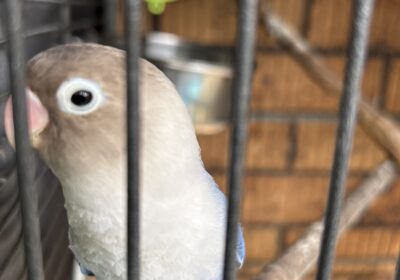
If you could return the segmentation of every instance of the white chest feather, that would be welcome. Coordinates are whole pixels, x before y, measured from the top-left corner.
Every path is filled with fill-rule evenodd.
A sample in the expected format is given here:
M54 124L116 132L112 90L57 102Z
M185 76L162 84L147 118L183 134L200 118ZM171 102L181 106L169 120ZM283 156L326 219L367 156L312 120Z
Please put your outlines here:
M171 188L171 192L158 195L142 191L141 224L141 259L142 279L164 279L201 280L206 279L213 280L220 279L222 268L224 226L225 212L225 199L208 176L202 176L199 181L193 180L192 184L186 187L186 192L172 193L180 188ZM90 185L77 186L76 182L72 185L64 185L67 212L70 225L70 234L71 248L80 263L95 274L98 280L126 279L126 233L125 193L123 184L109 186L99 185L98 181ZM107 191L108 195L101 195L104 188L113 188L112 192ZM87 197L84 191L79 192L75 191L83 188L87 190ZM96 188L98 196L91 195ZM80 193L79 197L75 197L76 193Z

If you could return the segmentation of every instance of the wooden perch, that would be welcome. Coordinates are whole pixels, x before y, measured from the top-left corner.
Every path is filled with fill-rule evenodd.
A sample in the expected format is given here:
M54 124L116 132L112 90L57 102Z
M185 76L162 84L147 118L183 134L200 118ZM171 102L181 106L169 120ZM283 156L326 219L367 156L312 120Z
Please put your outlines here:
M266 265L261 272L254 280L294 280L301 279L312 267L315 263L318 257L320 244L320 240L323 230L323 219L310 226L309 230L274 263ZM341 214L338 237L348 228L357 222L361 218L363 213L376 198L391 185L395 178L396 172L396 165L391 161L388 160L382 164L354 191L350 195L346 201Z
M261 1L264 23L270 35L275 38L280 45L289 51L289 52L311 77L315 81L330 94L341 94L343 84L340 78L327 67L323 62L312 50L307 41L303 38L292 28L277 16L270 8L267 0ZM399 164L400 162L400 128L394 121L384 114L371 106L365 101L361 100L360 102L358 119L363 129L378 143L394 157Z

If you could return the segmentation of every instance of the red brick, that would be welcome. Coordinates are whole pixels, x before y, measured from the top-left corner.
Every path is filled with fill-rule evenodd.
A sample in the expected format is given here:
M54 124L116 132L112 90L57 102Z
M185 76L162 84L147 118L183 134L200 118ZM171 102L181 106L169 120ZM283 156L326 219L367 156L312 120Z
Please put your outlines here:
M313 122L303 122L299 124L298 129L297 156L295 162L295 168L299 170L307 170L311 169L318 170L330 170L332 163L336 133L336 124L331 123ZM386 158L386 154L360 129L356 128L350 163L349 166L350 170L371 170Z
M231 46L235 45L237 5L229 0L204 0L200 1L192 0L185 0L169 4L165 12L161 18L161 30L177 34L188 40L203 44L226 46ZM289 0L284 3L278 0L270 1L274 11L296 28L300 27L302 21L304 0ZM273 45L272 41L268 36L262 20L258 20L258 27L257 38L259 47Z
M347 46L350 33L351 19L352 1L342 0L333 1L327 0L313 1L310 20L311 24L309 34L310 43L315 47L330 48L344 48ZM371 28L370 41L370 47L382 49L396 50L400 50L400 37L393 34L400 34L400 19L398 16L400 12L400 2L396 0L390 1L376 1ZM286 8L285 11L290 11L290 8Z
M309 34L309 39L312 46L326 48L344 48L347 46L349 34L349 29L351 25L351 5L352 1L344 0L338 0L334 1L328 0L319 0L317 1L313 1L310 20L311 24Z
M216 183L219 187L224 193L227 193L227 179L225 174L216 173L218 174L211 173L211 175Z
M392 257L394 258L398 256L398 250L400 243L400 229L385 228L379 227L381 228L364 228L354 229L346 233L343 238L339 243L338 250L338 256L349 257L349 256L356 257Z
M287 164L287 155L291 145L289 137L289 125L283 123L262 122L250 123L249 130L246 156L246 169L284 169Z
M394 261L388 262L381 262L377 259L376 262L366 261L352 260L348 260L336 259L333 271L333 280L353 280L357 279L368 280L392 280L393 278L395 263ZM305 277L304 276L304 280L315 280L315 269L310 273Z
M378 197L367 212L362 220L362 223L368 225L400 225L400 181L398 178L392 187L391 185L389 190Z
M329 94L318 86L304 71L300 65L292 58L284 54L270 54L258 53L257 58L257 66L253 82L253 86L252 109L256 111L304 112L337 112L339 100L339 95ZM363 96L371 102L375 103L378 99L381 81L382 62L378 59L369 59L366 65L365 76L363 82ZM336 73L340 79L343 75L344 57L340 56L330 56L324 58L326 65Z
M383 262L378 260L376 262L370 261L350 260L336 259L333 271L333 280L390 280L394 279L395 261L387 261ZM239 279L244 279L248 280L252 279L260 272L263 267L265 263L255 263L249 262L242 268L239 275ZM315 280L315 268L312 268L310 272L305 275L302 279L307 280Z
M368 280L390 280L394 279L395 264L395 260L377 259L374 261L368 260L364 261L359 259L352 259L344 258L346 259L336 258L333 273L333 280L353 280L357 279ZM250 262L249 260L239 272L239 279L253 279L262 269L267 262ZM315 266L301 279L308 280L315 280L316 269Z
M303 122L298 125L297 156L295 160L295 169L330 169L332 164L335 141L336 124L331 123L309 122Z
M264 122L249 123L247 151L246 167L250 169L283 169L286 165L286 157L290 144L288 136L289 127L288 124ZM229 149L229 132L227 130L214 135L199 135L198 138L202 151L202 158L207 169L226 169L227 165Z
M400 65L400 59L393 59L391 62L391 66L389 70L388 86L387 90L386 99L386 107L390 112L395 113L400 113Z
M256 275L262 270L263 266L266 262L256 262L246 261L243 267L240 269L239 274L239 279L242 280L248 279L249 280L253 278Z
M228 129L221 132L213 135L197 135L198 139L201 149L201 154L203 162L207 169L213 169L226 168L228 157L229 133Z
M400 37L394 34L400 34L400 2L397 0L390 0L388 1L376 1L374 10L372 26L371 25L370 43L371 47L383 49L398 50L400 49Z
M329 176L281 175L282 176L266 175L252 176L248 175L245 181L243 207L243 221L246 223L268 223L285 225L296 224L309 224L321 218L325 208L325 203L327 195L327 188L329 184ZM360 182L360 177L353 177L348 180L350 190Z
M278 250L278 232L275 228L267 227L244 227L244 237L246 241L246 262L257 261L265 262L273 259L277 256Z
M339 258L336 260L335 267L335 273L340 274L363 274L367 277L375 276L379 275L379 277L386 277L390 274L392 277L395 267L395 261L383 262L376 261L376 262L351 261L347 260L343 260ZM368 278L371 279L379 279L377 278Z
M237 8L235 2L228 0L185 0L183 1L177 1L169 4L165 12L161 18L161 31L174 33L188 40L204 44L227 46L233 45L235 41L236 25L236 18Z
M319 175L308 176L299 174L295 175L247 175L244 182L243 213L243 221L247 223L268 223L285 225L296 224L308 224L314 222L322 217L326 205L327 189L329 185L329 176ZM373 226L394 226L400 224L400 181L399 181L386 192L380 195L363 216L361 224ZM360 176L350 176L347 181L347 191L353 191L364 179ZM225 183L225 176L217 176L217 181ZM225 184L220 185L224 189Z

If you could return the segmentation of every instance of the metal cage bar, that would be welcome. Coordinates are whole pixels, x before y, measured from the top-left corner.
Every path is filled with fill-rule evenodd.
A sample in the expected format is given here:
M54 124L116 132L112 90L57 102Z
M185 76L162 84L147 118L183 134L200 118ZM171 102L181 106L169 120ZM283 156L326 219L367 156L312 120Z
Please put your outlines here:
M395 273L394 280L400 280L400 253L399 253L397 261Z
M103 20L104 24L104 37L107 43L112 43L116 36L116 24L117 18L116 20L117 10L117 4L115 0L103 0L104 10Z
M128 218L127 245L128 252L127 271L129 280L136 280L140 278L140 237L139 220L140 216L139 207L139 185L140 181L139 174L139 155L140 126L139 113L139 67L140 45L140 18L141 0L126 0L125 29L125 40L127 55L126 59L127 65L127 134L128 156L128 210L127 214Z
M66 31L62 28L60 28L61 23L53 24L48 24L36 29L32 30L26 32L24 36L25 39L33 37L47 34L54 33L68 32L69 34L73 31L75 31L85 29L89 29L89 28L94 25L89 21L83 21L85 22L75 23L71 23L70 30ZM0 48L1 48L7 44L8 40L4 39L5 40L0 40ZM62 33L61 36L65 36Z
M63 0L62 4L60 7L60 14L61 12L60 22L62 34L61 35L61 42L64 43L68 43L70 39L71 34L70 31L71 20L70 13L70 5L69 0Z
M330 180L330 186L328 200L325 217L325 225L321 244L321 248L318 265L317 280L327 280L331 278L331 274L334 257L338 227L343 198L344 187L346 179L348 162L356 120L358 102L360 93L359 89L364 67L368 44L369 28L372 16L374 0L357 0L355 3L355 15L353 21L352 31L350 45L348 52L348 61L346 67L344 87L340 105L339 122L337 133L333 167Z
M229 187L227 224L224 269L224 280L236 279L236 250L238 234L238 225L240 213L241 191L242 176L245 153L245 147L247 132L247 123L248 105L251 94L251 83L254 61L254 48L256 33L256 27L258 0L240 0L238 10L239 16L237 28L238 32L236 46L236 53L235 70L233 82L232 124L232 130L230 146Z
M8 53L10 72L10 83L12 95L14 125L17 167L18 173L18 181L22 218L22 222L27 273L29 280L44 280L43 261L41 243L37 196L35 192L32 188L33 184L32 153L28 133L27 111L25 93L25 62L22 15L22 0L6 0L7 25L9 40Z

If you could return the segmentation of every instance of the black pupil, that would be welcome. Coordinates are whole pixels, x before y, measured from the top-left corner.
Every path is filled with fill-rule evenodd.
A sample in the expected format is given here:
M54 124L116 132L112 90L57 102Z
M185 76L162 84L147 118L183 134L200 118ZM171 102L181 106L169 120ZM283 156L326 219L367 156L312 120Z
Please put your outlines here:
M71 99L72 103L78 106L82 106L86 105L90 103L93 97L91 92L83 90L82 90L75 92L71 97Z

